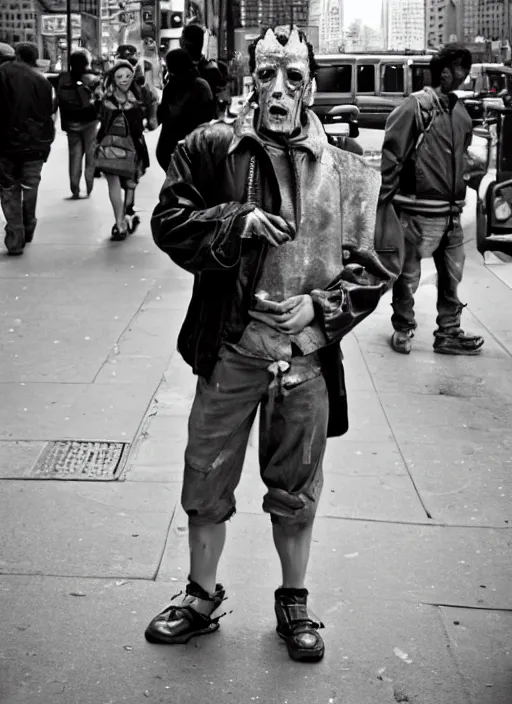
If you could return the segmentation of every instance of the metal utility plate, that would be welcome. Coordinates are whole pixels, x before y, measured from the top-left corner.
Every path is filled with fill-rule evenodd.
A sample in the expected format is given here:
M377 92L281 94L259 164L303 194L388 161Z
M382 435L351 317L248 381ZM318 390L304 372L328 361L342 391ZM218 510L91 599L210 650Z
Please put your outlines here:
M55 441L49 443L25 478L42 479L86 480L101 481L113 481L119 478L123 457L127 444L116 442L64 441Z

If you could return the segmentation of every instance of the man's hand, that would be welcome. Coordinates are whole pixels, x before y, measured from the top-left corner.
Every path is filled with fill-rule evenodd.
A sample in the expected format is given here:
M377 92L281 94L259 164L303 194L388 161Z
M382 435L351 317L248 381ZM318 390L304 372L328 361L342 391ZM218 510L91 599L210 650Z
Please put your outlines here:
M278 246L293 239L295 233L293 227L287 223L284 219L278 216L267 213L258 208L256 208L246 216L243 230L241 236L243 239L256 238L263 238L267 240L271 246Z
M314 319L314 309L312 299L308 294L291 297L280 303L272 303L273 312L266 312L254 310L249 312L251 317L283 333L290 335L294 335L303 331Z

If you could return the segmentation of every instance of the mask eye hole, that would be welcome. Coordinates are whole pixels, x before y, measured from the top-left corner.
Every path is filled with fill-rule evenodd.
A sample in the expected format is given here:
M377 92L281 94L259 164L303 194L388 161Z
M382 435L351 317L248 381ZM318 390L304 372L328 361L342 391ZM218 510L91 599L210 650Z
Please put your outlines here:
M303 80L303 76L301 72L297 69L289 69L287 72L287 76L288 80L292 83L297 84L301 83Z
M263 82L267 82L271 80L275 77L276 73L275 69L270 67L266 68L263 68L257 71L257 75L259 79Z

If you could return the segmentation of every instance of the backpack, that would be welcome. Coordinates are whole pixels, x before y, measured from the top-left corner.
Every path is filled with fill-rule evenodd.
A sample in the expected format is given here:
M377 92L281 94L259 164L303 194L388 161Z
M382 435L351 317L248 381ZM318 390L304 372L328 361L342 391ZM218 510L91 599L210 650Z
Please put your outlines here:
M67 111L78 112L90 107L93 102L93 97L92 92L85 84L80 81L75 81L70 78L69 80L61 81L58 88L58 101L60 106Z

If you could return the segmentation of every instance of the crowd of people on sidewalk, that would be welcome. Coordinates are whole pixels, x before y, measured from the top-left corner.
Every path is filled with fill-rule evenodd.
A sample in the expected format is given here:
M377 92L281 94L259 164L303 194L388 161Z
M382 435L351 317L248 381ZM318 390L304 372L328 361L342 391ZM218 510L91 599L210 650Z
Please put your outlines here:
M228 81L216 62L207 60L202 53L204 30L200 25L188 25L184 28L180 49L171 50L166 56L167 80L160 102L157 91L147 83L136 46L119 45L114 65L104 74L92 70L87 52L79 50L70 53L68 71L61 74L55 91L37 66L38 50L32 43L19 43L14 49L4 43L0 47L0 107L0 156L1 160L0 189L2 207L6 221L5 246L10 255L21 255L26 244L31 242L35 232L37 194L43 166L48 159L55 134L55 123L59 112L61 128L67 133L69 156L69 175L71 199L80 200L81 179L85 176L85 196L89 197L94 189L94 177L105 176L115 221L111 233L112 240L123 240L137 229L140 220L134 209L136 186L151 162L143 133L162 126L156 156L165 172L177 143L200 124L211 120L220 113L221 95Z
M464 153L471 139L472 123L454 92L471 70L471 54L461 45L447 45L431 62L432 85L408 97L389 117L384 141L381 176L359 156L331 145L313 109L316 65L313 49L303 32L292 26L268 28L251 46L249 60L256 88L236 120L219 119L216 99L223 76L201 57L202 29L191 26L184 31L182 47L167 54L168 81L159 106L152 92L137 79L136 58L129 47L120 47L117 62L102 80L92 73L82 55L73 55L53 101L50 83L35 69L36 51L30 44L17 45L15 60L0 67L0 192L7 221L6 244L11 254L20 254L34 234L37 185L54 136L53 117L58 104L69 142L71 196L78 199L83 157L85 161L87 196L92 192L95 168L105 174L115 217L112 238L123 239L138 226L133 202L137 183L150 162L143 131L162 125L156 156L166 176L150 225L156 245L195 279L191 302L178 341L178 349L199 379L189 421L182 498L189 522L190 570L184 594L151 620L145 635L151 643L178 644L217 630L226 590L216 577L229 519L236 513L236 493L251 429L259 408L260 473L266 488L262 509L270 515L274 542L282 569L282 583L274 592L277 630L294 660L316 662L325 655L320 622L309 610L305 583L315 517L322 488L322 461L328 437L344 435L348 428L348 408L340 341L375 310L383 294L393 288L392 349L409 354L415 326L414 301L422 258L433 255L438 273L438 314L433 351L444 354L477 354L484 340L460 328L463 305L457 295L464 262L460 215L465 198Z

